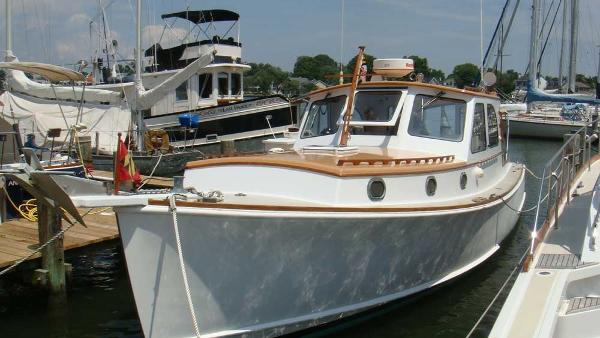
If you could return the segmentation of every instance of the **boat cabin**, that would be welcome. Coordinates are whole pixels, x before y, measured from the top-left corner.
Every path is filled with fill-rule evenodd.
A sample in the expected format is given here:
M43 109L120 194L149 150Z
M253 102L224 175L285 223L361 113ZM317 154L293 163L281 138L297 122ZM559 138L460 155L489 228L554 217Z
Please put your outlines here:
M500 120L498 115L499 101L496 95L482 92L473 92L465 90L417 82L386 81L381 77L376 81L364 81L358 85L354 100L352 116L349 125L349 146L389 149L414 153L416 151L441 156L454 155L456 160L469 162L491 157L501 151L499 126ZM296 151L303 151L312 146L333 147L339 144L343 125L343 117L348 101L350 83L316 91L312 93L301 124L299 136L294 146Z
M145 73L143 75L143 85L148 89L153 88L175 73L204 55L213 54L214 58L213 63L199 71L157 103L146 113L146 117L182 112L197 109L242 101L244 97L243 88L243 73L252 67L241 63L242 45L239 41L239 14L228 10L215 9L211 10L185 11L166 14L161 16L165 21L165 29L171 30L179 26L187 32L181 39L179 45L164 48L159 41L145 51L144 56ZM217 35L213 33L223 31Z

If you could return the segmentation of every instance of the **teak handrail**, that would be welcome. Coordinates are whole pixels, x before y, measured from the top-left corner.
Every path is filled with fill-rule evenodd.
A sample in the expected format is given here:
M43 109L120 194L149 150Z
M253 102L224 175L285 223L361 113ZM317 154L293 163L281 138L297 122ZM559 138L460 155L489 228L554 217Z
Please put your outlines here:
M337 162L337 166L343 166L347 164L358 165L413 165L430 164L434 164L449 163L454 161L455 157L454 155L448 155L444 156L425 157L413 158L405 158L395 159L391 158L369 159L341 159Z
M349 95L347 108L344 114L343 119L343 126L339 146L346 146L349 138L349 127L352 116L353 107L354 103L355 92L357 88L359 80L361 67L363 62L364 46L359 46L359 52L357 56Z

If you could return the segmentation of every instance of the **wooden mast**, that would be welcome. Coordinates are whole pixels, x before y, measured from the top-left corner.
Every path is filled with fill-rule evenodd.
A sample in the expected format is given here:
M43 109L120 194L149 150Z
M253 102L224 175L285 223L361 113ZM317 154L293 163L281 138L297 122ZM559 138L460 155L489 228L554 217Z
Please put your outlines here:
M351 84L350 91L347 108L343 116L343 126L339 146L346 146L349 138L349 126L352 116L354 101L355 93L359 80L360 76L360 72L363 60L363 56L365 47L360 45L359 52L357 56Z

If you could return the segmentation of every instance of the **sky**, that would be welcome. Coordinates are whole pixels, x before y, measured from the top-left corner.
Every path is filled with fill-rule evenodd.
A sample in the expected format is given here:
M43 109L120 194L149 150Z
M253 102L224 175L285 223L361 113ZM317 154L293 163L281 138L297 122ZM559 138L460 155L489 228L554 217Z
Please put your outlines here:
M143 49L157 41L163 29L164 23L159 14L189 9L228 9L241 13L240 28L244 62L270 63L288 71L292 70L297 56L325 54L345 64L356 54L358 45L366 45L366 53L382 58L389 58L416 55L428 57L430 67L440 69L449 75L455 65L467 62L480 64L480 0L218 0L149 0L143 2ZM72 64L81 59L89 59L99 51L102 18L99 3L104 4L111 40L118 40L118 58L132 58L135 41L135 0L13 0L13 51L22 61L34 61L65 65ZM581 0L581 19L578 58L578 73L593 75L597 73L600 38L600 0ZM531 0L522 0L504 53L503 68L522 72L526 69L529 50ZM483 0L484 48L488 45L505 0ZM549 41L542 71L546 75L557 74L560 45L558 28ZM6 49L5 28L5 14L0 16L0 54ZM184 25L163 36L163 44L174 43L176 34L181 34ZM0 12L4 14L4 0L0 0ZM552 1L561 0L543 0L546 9ZM562 21L559 13L557 23Z

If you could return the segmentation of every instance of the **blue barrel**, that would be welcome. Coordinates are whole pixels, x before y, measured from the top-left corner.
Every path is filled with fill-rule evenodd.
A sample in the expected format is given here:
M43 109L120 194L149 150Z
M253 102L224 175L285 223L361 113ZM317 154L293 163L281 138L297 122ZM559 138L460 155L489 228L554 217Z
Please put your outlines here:
M186 113L178 116L179 122L181 126L188 127L196 127L199 125L200 121L200 117L198 114Z

